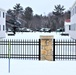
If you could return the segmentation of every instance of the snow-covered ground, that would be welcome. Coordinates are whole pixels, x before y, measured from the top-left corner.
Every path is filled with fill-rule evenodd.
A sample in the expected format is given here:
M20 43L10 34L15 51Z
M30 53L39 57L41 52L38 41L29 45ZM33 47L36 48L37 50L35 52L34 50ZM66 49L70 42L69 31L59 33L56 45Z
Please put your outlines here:
M17 32L15 36L8 36L6 33L6 39L39 39L41 35L42 36L52 36L56 39L70 39L70 36L62 36L61 37L60 32L53 32L49 33L45 32Z
M8 59L0 59L0 75L76 75L76 61L45 61L31 60L23 60L19 59L21 60L17 59L11 59L10 62L10 74L8 71ZM43 33L36 32L30 33L31 32L27 33L16 33L16 35L14 36L7 36L7 35L6 33L6 38L4 39L39 39L40 37L40 36L44 35L42 36L47 35L54 36L55 39L70 39L70 36L61 36L60 33L54 33L56 32L49 33L45 33L41 32Z
M30 61L25 60L11 59L10 74L8 71L8 59L0 59L0 75L76 75L76 62L74 61L54 61L56 62L52 61L40 61L28 60Z

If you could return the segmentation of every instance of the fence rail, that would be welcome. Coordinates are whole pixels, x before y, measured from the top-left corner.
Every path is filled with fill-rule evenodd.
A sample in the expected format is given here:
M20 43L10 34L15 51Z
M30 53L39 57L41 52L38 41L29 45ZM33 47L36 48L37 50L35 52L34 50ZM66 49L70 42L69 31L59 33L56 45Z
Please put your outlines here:
M40 61L40 39L38 40L0 40L0 58L10 58L8 57L13 58L17 58L30 59L34 59L38 60L39 59Z
M38 40L0 40L0 58L16 58L25 59L29 59L40 60L41 56L41 50L40 52L41 46L40 48L41 42L40 44L41 40L40 39ZM56 60L76 60L76 40L57 40L53 39L53 58L54 62Z
M53 53L53 57L54 61L57 60L76 60L76 40L55 40L54 38L53 43L53 51L54 49Z

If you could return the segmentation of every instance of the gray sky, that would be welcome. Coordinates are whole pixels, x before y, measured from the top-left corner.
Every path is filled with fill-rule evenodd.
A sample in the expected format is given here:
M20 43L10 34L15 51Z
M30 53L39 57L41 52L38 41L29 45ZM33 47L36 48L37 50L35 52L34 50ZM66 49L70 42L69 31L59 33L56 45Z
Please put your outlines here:
M1 0L0 3L0 8L2 8L6 10L10 9L14 8L13 7L16 3L20 3L23 8L25 8L29 6L30 7L33 9L33 13L35 14L39 14L40 15L41 14L46 15L50 12L54 10L54 5L58 5L59 4L64 5L64 6L66 9L67 10L70 8L75 1L76 0Z

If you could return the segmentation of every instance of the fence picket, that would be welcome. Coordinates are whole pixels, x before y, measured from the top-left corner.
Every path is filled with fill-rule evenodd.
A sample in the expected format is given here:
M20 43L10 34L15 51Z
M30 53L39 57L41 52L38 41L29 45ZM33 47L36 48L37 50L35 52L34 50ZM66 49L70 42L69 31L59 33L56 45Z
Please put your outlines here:
M55 39L53 40L53 59L55 59L55 60L76 60L76 41L73 40L56 40ZM54 51L56 51L54 52ZM55 48L56 47L56 48ZM55 53L55 54L54 54Z
M23 59L21 58L30 59L35 59L33 60L38 59L40 60L40 58L38 57L40 57L38 52L39 48L38 46L40 46L39 43L39 41L35 40L11 40L5 39L7 40L0 40L0 58L9 58L9 55L11 59L12 58L19 58ZM10 56L9 54L9 44L10 44ZM1 45L2 45L2 46L1 47ZM40 52L40 51L39 50L39 52ZM9 43L9 42L10 42L10 43Z

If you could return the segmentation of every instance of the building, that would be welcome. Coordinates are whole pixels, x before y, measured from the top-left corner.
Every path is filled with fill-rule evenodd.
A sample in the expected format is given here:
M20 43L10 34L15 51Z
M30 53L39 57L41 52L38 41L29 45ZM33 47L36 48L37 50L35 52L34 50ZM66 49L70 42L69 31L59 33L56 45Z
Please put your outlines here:
M71 24L70 29L70 33L69 33L72 38L75 39L76 39L76 1L75 1L71 8Z
M6 30L6 11L5 10L0 8L0 38L5 38Z
M70 37L74 39L76 39L76 0L70 9L71 13L71 17L69 22L68 20L66 21L65 22L65 32L68 33L69 33Z
M65 28L65 32L68 33L69 33L70 29L70 24L71 26L70 21L70 19L66 19L64 24Z

